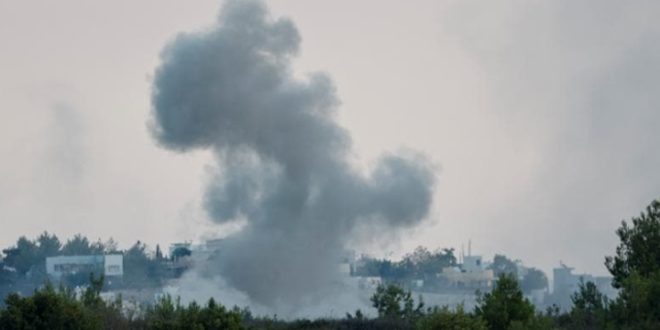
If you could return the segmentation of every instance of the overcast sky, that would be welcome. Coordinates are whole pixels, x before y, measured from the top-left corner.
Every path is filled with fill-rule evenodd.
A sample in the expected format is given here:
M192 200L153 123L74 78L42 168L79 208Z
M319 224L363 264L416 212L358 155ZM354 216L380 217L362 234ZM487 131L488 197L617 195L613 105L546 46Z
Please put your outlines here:
M562 261L582 271L604 274L603 257L614 252L617 241L614 232L621 221L637 214L654 198L660 197L660 132L660 25L657 21L659 1L336 1L268 0L274 16L290 16L302 36L301 53L295 64L296 74L324 70L334 79L341 102L339 121L352 134L356 163L368 166L383 152L410 148L425 153L438 167L438 181L433 210L425 224L384 249L396 254L419 245L459 248L471 238L473 252L491 257L499 252L548 270ZM179 32L203 30L215 22L221 1L65 1L22 2L0 0L0 246L8 247L21 235L32 237L45 230L66 238L79 232L95 239L113 237L126 247L138 239L151 244L200 239L219 229L208 224L202 207L204 186L212 156L205 152L178 154L159 147L149 132L151 80L163 46Z

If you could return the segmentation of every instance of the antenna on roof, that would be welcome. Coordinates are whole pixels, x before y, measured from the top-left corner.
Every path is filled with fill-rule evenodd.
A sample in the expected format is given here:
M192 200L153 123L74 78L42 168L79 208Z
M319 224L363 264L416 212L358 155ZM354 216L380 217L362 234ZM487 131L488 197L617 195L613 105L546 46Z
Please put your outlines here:
M471 256L471 239L469 239L468 246L468 256Z

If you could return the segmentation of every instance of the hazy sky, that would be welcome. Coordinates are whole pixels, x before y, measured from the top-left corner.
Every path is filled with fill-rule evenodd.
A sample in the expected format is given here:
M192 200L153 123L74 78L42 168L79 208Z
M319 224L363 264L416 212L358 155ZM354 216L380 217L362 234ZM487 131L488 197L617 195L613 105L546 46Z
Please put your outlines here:
M658 1L329 1L279 0L268 1L274 16L290 16L302 36L301 53L295 64L297 74L320 70L328 73L336 84L341 102L339 122L353 134L355 161L369 167L382 152L411 148L425 153L438 167L438 180L432 215L419 229L405 234L398 243L386 248L396 254L417 245L459 248L471 238L473 251L489 258L495 253L503 253L548 270L561 260L581 271L604 273L603 256L613 253L618 238L613 234L620 221L639 213L653 198L660 197L660 132L660 26L657 22ZM202 152L180 154L158 147L146 127L150 114L151 81L162 47L180 31L200 31L214 23L221 1L91 1L23 2L0 0L0 246L7 247L21 235L32 237L45 230L67 237L79 232L94 238L115 237L124 247L139 239L151 244L202 238L215 228L207 224L202 207L205 178L209 176L210 153Z

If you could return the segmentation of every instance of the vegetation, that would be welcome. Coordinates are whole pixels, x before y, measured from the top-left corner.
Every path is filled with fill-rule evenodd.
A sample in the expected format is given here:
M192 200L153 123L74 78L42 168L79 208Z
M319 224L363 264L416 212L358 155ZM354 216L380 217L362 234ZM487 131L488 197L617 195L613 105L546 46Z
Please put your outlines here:
M29 294L48 280L46 275L45 258L62 255L66 256L81 255L122 254L124 258L124 275L120 287L129 288L159 287L166 280L173 276L168 270L167 260L162 257L162 252L151 255L147 246L139 241L128 249L123 251L118 249L115 241L111 239L105 242L100 241L92 242L86 237L79 234L68 240L63 245L57 236L45 232L33 240L21 236L14 246L2 250L4 258L0 260L0 297L4 297L11 292L18 292L24 294ZM72 287L88 284L89 273L78 273L64 276L59 284ZM185 256L185 251L179 251L179 257ZM97 273L101 273L102 269L93 269ZM115 283L115 288L119 285Z
M500 274L495 287L491 292L481 295L478 300L479 304L475 310L475 314L483 318L487 323L491 329L506 329L514 322L522 324L526 324L530 322L534 316L534 306L524 297L517 280L512 274L503 273Z
M466 312L463 307L459 305L454 311L445 306L440 308L436 307L431 310L418 321L417 328L421 330L452 330L456 329L475 330L485 330L489 328L485 320L478 316Z
M489 269L492 269L496 277L503 275L510 275L517 278L518 276L518 268L515 262L503 255L496 254L493 259L492 263L489 267Z
M200 306L195 303L185 306L167 296L148 308L144 313L135 316L124 312L121 300L106 302L99 296L102 280L96 280L81 296L75 295L71 290L64 287L55 290L52 285L47 285L43 288L35 291L33 295L28 297L22 297L17 294L12 294L7 297L5 309L0 311L0 330L21 329L51 329L55 330L84 329L151 329L155 330L176 329L244 329L242 312L238 310L228 310L223 306L216 303L211 299L205 306Z
M528 293L532 292L534 290L540 290L548 288L548 280L546 275L542 271L535 268L530 268L525 275L522 280L520 284L523 292Z
M660 202L655 201L638 217L633 217L630 223L624 221L617 231L620 241L614 256L607 257L605 264L614 277L614 284L619 290L618 298L609 301L592 282L582 283L571 298L574 307L564 314L556 306L539 313L524 296L523 287L531 290L548 284L543 272L529 269L520 282L514 262L501 255L491 267L499 276L490 292L480 293L474 311L466 311L462 306L452 309L445 307L425 308L420 298L416 303L410 291L389 281L377 287L371 301L379 316L372 318L367 317L359 310L341 319L328 319L283 321L273 317L253 317L249 311L236 308L229 309L211 300L204 305L193 303L184 306L179 301L168 296L145 308L129 308L122 305L121 299L106 301L100 297L104 279L89 277L86 291L78 294L64 286L57 288L49 284L35 290L31 295L9 294L0 310L0 330L11 329L660 329ZM21 237L17 242L16 247L4 250L6 256L0 269L0 283L11 283L21 276L39 277L38 263L49 255L87 251L107 251L112 244L91 243L79 235L61 245L54 235L45 233L33 241ZM401 262L392 264L407 276L422 276L442 265L454 265L456 261L451 250L443 250L432 253L424 249L418 249ZM149 267L149 260L162 259L162 253L156 253L156 258L149 257L143 244L138 243L124 253L125 258L145 267L140 269L142 274L154 274L159 270Z
M392 282L399 282L411 279L427 279L436 274L442 272L443 268L448 267L457 266L457 260L452 249L440 249L433 252L424 247L419 246L412 253L406 254L399 263L384 259L377 259L367 258L363 260L363 265L355 270L355 274L363 276L377 276Z
M622 328L637 329L660 329L660 201L656 200L647 207L646 212L641 213L639 217L633 217L630 224L624 221L617 231L620 241L615 256L606 257L606 265L614 278L613 285L621 290L618 298L611 303L609 311L612 315L615 325Z
M416 306L415 304L410 291L406 291L396 285L392 284L386 285L382 284L377 287L375 292L371 299L373 307L377 309L379 317L383 318L406 321L406 322L413 323L422 316L424 305L420 297L419 301Z
M607 327L608 321L608 298L599 292L595 284L591 282L581 283L579 290L571 298L574 306L569 315L570 327L577 329L603 329Z

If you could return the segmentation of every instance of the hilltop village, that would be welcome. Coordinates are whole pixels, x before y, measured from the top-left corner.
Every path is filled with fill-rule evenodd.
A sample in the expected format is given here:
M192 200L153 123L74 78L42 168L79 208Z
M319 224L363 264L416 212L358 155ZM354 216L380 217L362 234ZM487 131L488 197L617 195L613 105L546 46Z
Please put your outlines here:
M63 243L54 235L44 233L32 241L22 236L14 246L4 249L0 265L0 293L4 296L14 291L27 295L47 281L73 288L84 288L89 282L89 274L104 275L103 295L108 299L120 296L125 300L142 303L151 303L166 295L177 296L182 293L177 281L186 273L193 269L198 271L208 267L217 250L222 249L223 239L210 240L197 244L186 242L171 244L165 251L158 245L152 250L139 241L127 250L119 250L113 240L92 242L79 234ZM578 291L580 283L592 282L608 297L613 298L618 294L612 286L612 277L575 273L573 268L563 264L554 268L550 278L540 269L524 265L522 261L498 254L491 260L486 260L480 255L473 255L470 249L457 255L454 249L442 249L431 251L424 247L419 247L399 260L380 259L348 250L337 261L337 272L340 276L343 288L354 291L367 301L379 285L393 283L411 291L415 295L421 295L427 305L474 308L477 297L476 292L489 292L500 274L510 274L516 278L526 298L541 310L554 305L565 311L572 306L571 295Z

